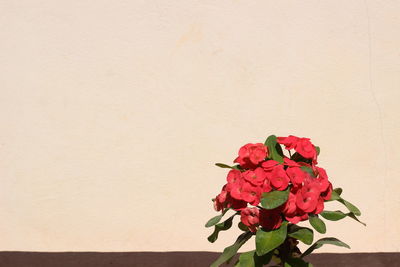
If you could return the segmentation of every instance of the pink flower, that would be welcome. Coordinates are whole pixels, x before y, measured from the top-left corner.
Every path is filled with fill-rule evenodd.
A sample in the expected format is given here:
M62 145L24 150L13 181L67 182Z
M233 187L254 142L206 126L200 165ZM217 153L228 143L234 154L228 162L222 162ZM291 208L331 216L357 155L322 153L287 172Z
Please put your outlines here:
M269 179L271 183L274 188L281 191L286 189L288 185L290 180L286 173L286 172L283 167L283 165L279 165L275 166L268 176Z
M250 231L255 232L257 227L259 223L259 209L255 207L251 208L246 208L241 211L241 222L248 227Z
M268 156L268 152L267 148L264 144L260 143L252 144L250 143L240 148L239 152L239 156L234 160L235 163L239 163L243 168L252 168L256 166L261 162Z

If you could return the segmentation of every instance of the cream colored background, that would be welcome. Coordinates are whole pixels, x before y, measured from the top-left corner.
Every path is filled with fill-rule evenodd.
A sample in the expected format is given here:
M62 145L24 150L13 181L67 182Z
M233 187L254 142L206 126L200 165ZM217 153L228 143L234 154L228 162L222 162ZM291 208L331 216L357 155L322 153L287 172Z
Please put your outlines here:
M363 213L362 220L369 224L366 228L349 219L328 224L328 235L340 238L352 246L351 252L374 251L400 251L400 178L400 127L399 110L400 87L400 1L56 1L21 1L1 0L0 5L0 219L0 250L70 251L75 250L123 251L220 250L234 241L237 232L224 232L214 245L205 240L212 229L204 229L204 223L215 214L210 199L216 195L225 181L226 170L212 166L216 162L231 163L239 147L248 142L263 142L268 134L308 136L321 148L320 164L326 168L335 186L344 187L344 197L359 206ZM319 251L350 252L346 249L327 246Z

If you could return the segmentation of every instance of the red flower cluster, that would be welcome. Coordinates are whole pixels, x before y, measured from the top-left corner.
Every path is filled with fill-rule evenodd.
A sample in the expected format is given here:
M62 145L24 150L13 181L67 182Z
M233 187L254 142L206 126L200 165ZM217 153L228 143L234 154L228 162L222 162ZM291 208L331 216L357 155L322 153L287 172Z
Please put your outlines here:
M301 138L293 136L276 138L278 143L284 145L286 149L296 151L292 156L289 152L290 157L283 155L283 162L281 163L270 158L270 154L267 147L262 143L244 145L239 151L239 156L233 161L239 164L227 174L227 183L223 187L221 192L214 200L214 206L217 211L229 208L240 211L242 223L246 225L254 233L259 225L268 230L279 228L284 219L296 225L299 221L307 220L309 214L320 214L324 208L324 201L331 199L332 186L324 169L317 166L317 152L315 147L308 138ZM280 206L272 210L268 210L259 206L263 193L277 190L282 191L289 189L288 201Z

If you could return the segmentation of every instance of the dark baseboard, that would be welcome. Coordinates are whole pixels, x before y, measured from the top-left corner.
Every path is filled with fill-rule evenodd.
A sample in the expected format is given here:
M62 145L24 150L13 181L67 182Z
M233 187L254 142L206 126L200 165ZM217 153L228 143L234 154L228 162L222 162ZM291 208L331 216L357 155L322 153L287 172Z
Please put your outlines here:
M0 252L0 267L137 267L207 267L218 257L219 253L211 252L10 252ZM309 255L307 260L313 263L314 267L356 267L360 266L365 267L400 267L400 253L351 253L347 254L327 253Z

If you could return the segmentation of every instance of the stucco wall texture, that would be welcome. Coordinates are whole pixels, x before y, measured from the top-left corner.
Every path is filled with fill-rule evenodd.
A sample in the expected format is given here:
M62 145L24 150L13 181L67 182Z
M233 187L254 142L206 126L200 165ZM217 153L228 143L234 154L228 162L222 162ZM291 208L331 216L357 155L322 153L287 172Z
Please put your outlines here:
M263 142L269 134L306 136L321 147L320 165L326 168L334 186L344 188L343 196L358 206L363 212L361 219L367 223L367 228L349 219L327 224L328 236L335 236L352 246L352 252L400 251L400 117L400 1L133 1L1 0L0 9L0 250L71 251L219 251L234 242L238 231L223 232L215 245L205 240L212 230L204 228L204 223L215 214L211 201L224 183L227 171L213 166L215 162L231 163L241 145L250 142ZM351 252L343 248L324 246L320 252ZM330 209L342 207L331 203Z

